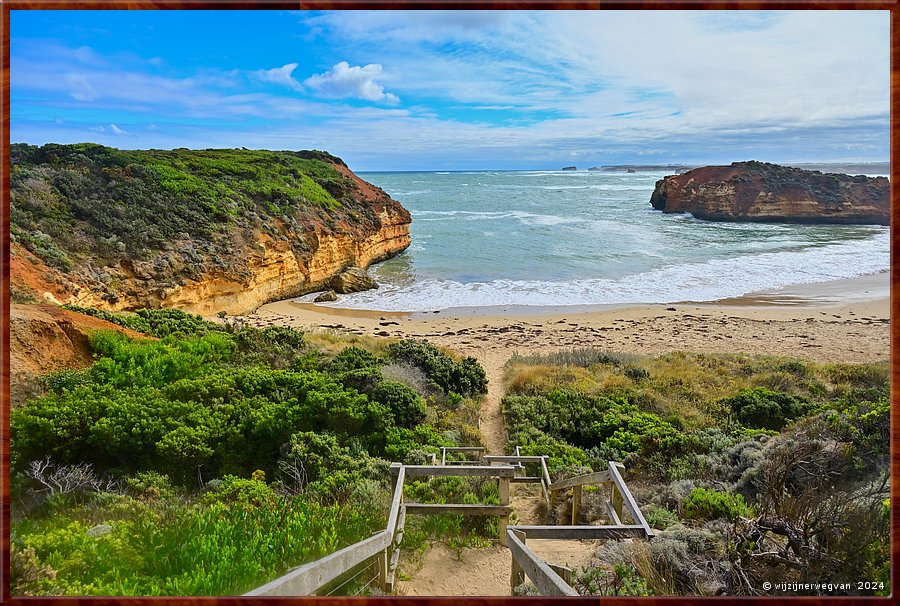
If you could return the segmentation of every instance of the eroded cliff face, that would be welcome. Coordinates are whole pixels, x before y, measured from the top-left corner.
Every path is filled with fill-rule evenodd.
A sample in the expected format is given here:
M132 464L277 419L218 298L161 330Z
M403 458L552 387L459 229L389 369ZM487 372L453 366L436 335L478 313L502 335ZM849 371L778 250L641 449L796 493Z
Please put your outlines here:
M53 305L22 305L12 304L10 311L10 394L12 406L19 406L42 391L36 378L51 372L69 368L81 368L89 366L93 361L89 341L90 332L99 330L116 331L134 338L150 338L143 335L97 318L69 311Z
M667 213L690 213L700 219L719 221L743 221L888 225L890 212L890 186L887 178L830 174L751 161L734 163L729 166L712 166L700 168L659 180L650 199L652 207Z
M199 235L182 227L175 237L162 243L159 250L130 255L123 237L111 246L112 238L81 217L77 201L70 200L59 187L60 171L52 172L39 165L37 173L17 183L13 203L30 210L32 216L50 206L59 215L61 208L73 208L71 223L77 236L49 240L54 249L40 239L48 230L27 232L12 242L11 281L14 295L115 311L145 308L171 307L206 315L218 313L245 314L268 302L322 289L333 277L351 265L364 268L397 254L410 246L410 213L383 191L358 177L339 159L320 152L308 152L315 162L324 162L329 171L322 187L333 201L331 205L283 202L273 195L240 201L244 208ZM114 188L109 198L119 195L120 181L109 185L103 176L84 170L96 188ZM175 200L174 206L191 218L196 211L188 201ZM128 215L113 227L124 233L130 228ZM158 196L156 183L150 181L151 194ZM148 178L142 175L136 186L148 184ZM166 221L164 206L157 216ZM277 194L291 197L290 188ZM127 199L120 204L128 212ZM25 228L33 223L21 222Z

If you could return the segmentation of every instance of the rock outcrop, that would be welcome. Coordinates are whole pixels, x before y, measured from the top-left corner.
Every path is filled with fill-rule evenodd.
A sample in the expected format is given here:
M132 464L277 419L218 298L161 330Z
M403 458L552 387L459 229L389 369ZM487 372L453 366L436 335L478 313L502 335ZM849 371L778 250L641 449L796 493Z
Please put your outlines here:
M334 290L327 290L314 298L314 303L329 302L335 301L338 299L337 295Z
M659 180L650 199L653 208L668 213L690 213L700 219L719 221L741 221L888 225L890 212L890 186L887 178L824 173L753 161L733 163L729 166L710 166L695 169Z
M334 277L330 284L332 289L338 293L345 294L373 289L378 287L377 283L373 280L365 270L358 267L351 267Z
M410 213L384 191L356 176L340 159L323 152L267 152L255 150L218 150L124 151L91 144L47 146L12 145L11 287L15 299L68 303L114 311L166 307L208 315L223 311L229 314L247 313L266 303L324 289L334 277L350 267L364 268L397 254L409 246Z

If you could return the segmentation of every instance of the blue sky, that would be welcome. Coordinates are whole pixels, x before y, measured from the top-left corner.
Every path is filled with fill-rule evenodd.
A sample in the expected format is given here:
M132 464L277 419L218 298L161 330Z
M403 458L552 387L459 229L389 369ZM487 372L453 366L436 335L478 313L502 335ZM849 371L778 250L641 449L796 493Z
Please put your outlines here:
M889 160L889 13L885 11L724 12L720 11L499 12L487 11L11 11L11 141L32 143L92 141L122 148L235 147L278 149L323 149L341 157L355 170L556 168L624 163L720 163L751 159L779 162Z

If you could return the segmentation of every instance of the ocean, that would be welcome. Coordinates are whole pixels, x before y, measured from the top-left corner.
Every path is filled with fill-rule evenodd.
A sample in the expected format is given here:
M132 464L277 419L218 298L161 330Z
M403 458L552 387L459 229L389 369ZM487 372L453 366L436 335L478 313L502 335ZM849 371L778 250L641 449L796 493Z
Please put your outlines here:
M709 222L653 210L648 203L656 181L667 172L539 171L472 171L468 172L396 172L360 173L361 177L383 188L412 212L411 245L403 254L369 268L380 289L341 296L335 307L389 311L425 311L460 307L597 305L712 301L792 285L829 281L885 271L890 267L888 227Z

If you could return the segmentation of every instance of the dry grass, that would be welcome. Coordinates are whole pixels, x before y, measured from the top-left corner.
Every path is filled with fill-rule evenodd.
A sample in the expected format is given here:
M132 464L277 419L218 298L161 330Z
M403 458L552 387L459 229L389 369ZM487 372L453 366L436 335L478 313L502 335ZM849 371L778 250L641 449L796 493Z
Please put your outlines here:
M348 347L353 346L365 349L377 355L386 353L389 345L398 339L374 337L337 332L331 329L304 332L304 339L312 349L319 351L327 357L332 357Z
M514 357L507 366L507 380L510 394L541 395L558 388L565 388L591 395L627 390L642 409L668 419L678 419L686 429L709 426L717 412L715 403L746 388L761 387L815 399L824 395L840 396L855 388L884 385L888 380L889 366L887 361L864 364L819 364L781 357L738 354L706 354L678 352L654 356L626 356L610 352L581 349L544 356Z

